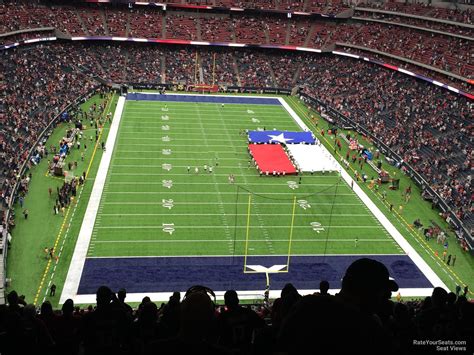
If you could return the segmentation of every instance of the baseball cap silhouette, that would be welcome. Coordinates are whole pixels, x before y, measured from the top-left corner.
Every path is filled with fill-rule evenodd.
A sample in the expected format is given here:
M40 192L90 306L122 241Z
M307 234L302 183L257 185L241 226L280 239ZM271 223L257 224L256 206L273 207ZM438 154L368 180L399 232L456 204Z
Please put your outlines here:
M344 277L345 283L349 282L354 286L361 287L365 287L373 289L383 289L389 291L397 291L399 288L398 284L392 279L390 278L388 270L385 265L378 261L367 258L362 258L353 262L348 268Z

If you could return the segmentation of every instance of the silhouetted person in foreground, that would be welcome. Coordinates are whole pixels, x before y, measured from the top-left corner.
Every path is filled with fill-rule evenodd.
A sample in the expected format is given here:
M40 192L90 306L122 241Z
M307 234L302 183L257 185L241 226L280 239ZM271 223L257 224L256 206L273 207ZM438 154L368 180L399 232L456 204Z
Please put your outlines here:
M329 296L322 297L318 295L305 296L293 307L281 326L278 338L277 349L281 354L340 354L344 353L379 354L392 354L392 345L390 339L385 333L379 321L374 315L378 307L388 300L392 291L396 291L399 287L395 282L389 279L388 271L384 265L374 260L368 259L359 259L349 266L343 279L341 292L335 296Z
M250 347L254 330L259 328L263 328L265 324L263 319L258 316L253 310L240 306L237 292L233 290L230 290L225 293L224 298L226 307L218 316L218 329L220 337L219 344L233 350L238 354L243 353L247 354L250 350Z
M62 307L62 315L58 317L57 321L56 338L55 337L57 353L67 355L76 355L79 351L79 342L78 335L80 327L81 318L75 315L74 314L74 303L72 299L67 299Z
M320 295L328 295L328 291L330 286L328 281L321 281L320 284Z
M159 325L160 334L160 338L170 338L174 337L178 334L180 326L180 320L181 304L180 299L181 297L179 292L174 292L170 297L168 303L163 307L162 316Z
M204 292L193 292L185 297L180 308L180 328L177 336L167 339L154 342L147 347L146 354L157 354L161 355L174 354L205 354L209 355L218 354L223 354L227 353L216 345L216 326L215 307L209 296Z
M85 355L96 355L121 354L128 351L130 344L130 319L123 308L115 298L115 294L106 286L100 286L96 293L97 307L94 311L85 315L83 319L82 330L82 338L84 345Z
M126 303L125 302L126 294L126 290L123 288L121 288L117 293L117 298L118 302L124 309L129 316L132 317L133 313L133 308Z

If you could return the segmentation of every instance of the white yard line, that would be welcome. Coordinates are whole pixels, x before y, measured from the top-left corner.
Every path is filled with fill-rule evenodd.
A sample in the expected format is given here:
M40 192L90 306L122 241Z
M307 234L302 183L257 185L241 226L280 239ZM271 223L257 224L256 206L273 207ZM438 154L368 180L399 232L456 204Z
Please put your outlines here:
M108 192L108 194L123 194L127 195L150 194L173 194L196 195L215 195L215 193L207 191L199 192L176 192L168 190L169 191L149 192L144 192L122 191L118 191ZM351 196L355 195L351 193L340 193L336 194L332 193L317 193L318 196ZM297 192L299 193L294 192L295 195L299 197L306 197L315 195L308 192ZM288 193L265 192L264 195L288 195ZM234 195L235 197L236 192L220 192L221 194L228 195Z
M100 226L95 228L98 229L155 229L163 229L163 225L155 225L145 226L139 225L141 226ZM322 228L341 229L381 229L381 227L376 225L364 226L335 226L333 225L329 226L321 225ZM185 226L174 226L175 229L223 229L228 228L223 225L222 226L210 225L211 226L204 225L196 226L187 225ZM272 225L271 228L274 229L288 229L291 228L287 225ZM309 223L308 225L294 225L293 228L299 228L310 229ZM253 225L249 228L266 228L266 226L258 225ZM234 228L245 229L248 227L244 225L242 226L234 226Z
M121 201L107 202L107 201L102 204L119 205L162 205L162 202L151 202L147 201L139 202ZM360 206L360 203L313 203L312 201L311 205L322 206L331 206L335 205L340 206ZM174 202L174 205L186 205L184 206L191 205L210 205L215 206L215 202ZM293 201L283 202L278 202L274 201L276 202L271 202L267 203L263 202L259 202L260 205L293 205ZM240 205L248 205L248 202L223 202L224 205L233 205L231 206Z
M211 243L216 242L227 242L229 239L212 239L196 240L188 239L182 240L178 239L168 240L161 240L151 239L149 240L102 240L96 241L96 244L105 243L168 243L200 243L207 242ZM320 240L311 238L309 239L292 239L292 242L318 242L322 243L329 242L347 242L354 243L355 237L351 239L322 239ZM390 243L393 242L389 239L359 239L359 242L373 242ZM255 242L263 242L267 243L269 239L251 239L252 243ZM288 239L271 239L271 242L283 242L288 243ZM245 239L236 239L235 242L245 242ZM265 256L274 256L268 254Z
M109 175L134 176L162 176L165 174L163 173L112 173ZM327 178L332 176L319 176L315 175L313 176L305 176L305 180L310 179L322 179ZM186 175L194 175L194 173L173 173L173 175L183 176ZM229 174L222 174L213 172L212 174L216 176L224 176L228 177ZM186 166L179 166L173 165L173 168L182 168L182 170L186 170ZM251 176L256 176L253 174L244 174L242 175ZM267 177L270 179L273 177ZM291 176L288 177L291 178Z
M113 120L111 125L106 144L107 150L103 153L89 201L84 217L69 268L64 287L60 299L60 304L64 303L66 299L70 298L74 299L77 293L91 238L94 225L99 208L100 202L106 179L120 123L125 102L125 97L119 97Z
M384 227L401 248L412 260L415 264L424 274L434 287L441 287L445 289L448 289L444 283L429 266L390 221L352 178L342 167L336 159L336 163L340 169L341 175L348 185L351 186L351 181L354 188L354 192L373 214ZM279 98L280 103L285 107L290 115L302 130L307 131L311 131L302 120L286 102L283 98ZM321 146L327 150L323 145Z
M217 258L215 257L223 258L227 258L230 256L227 254L225 255L183 255L161 256L155 256L151 255L145 256L98 256L88 257L91 259L107 259L114 258L112 259L121 258ZM324 257L328 257L328 254L295 254L294 257L314 257L319 256ZM400 256L400 254L393 254L395 253L387 254L382 253L380 254L363 254L366 256ZM330 257L345 256L359 256L362 254L347 253L349 254L331 254ZM268 257L268 254L256 254L251 257ZM272 255L272 257L287 257L287 255L275 254L277 255ZM244 254L236 254L231 257L244 257Z
M162 185L162 182L141 182L133 181L131 182L111 182L108 184L117 185ZM222 185L229 186L229 182L219 183L197 183L188 182L184 183L173 183L173 186L177 186L182 185L186 186L191 185ZM319 186L327 186L325 187L333 186L333 184L306 184L306 186L312 186L310 187ZM287 186L287 184L285 183L282 183L278 184L265 184L265 186ZM255 183L246 183L245 186L260 186L263 184Z
M110 213L106 214L102 213L101 215L102 217L107 216L119 217L130 216L146 217L147 216L185 216L189 217L191 215L188 213L147 213L143 214L139 213ZM329 216L352 217L368 217L372 215L366 214L340 214L336 213L330 214L311 214L295 213L294 216L302 217L317 216ZM286 214L281 213L261 213L260 216L292 216L291 212ZM192 216L220 216L220 213L193 213ZM247 216L247 213L228 213L228 215L237 216ZM161 202L159 205L161 206Z

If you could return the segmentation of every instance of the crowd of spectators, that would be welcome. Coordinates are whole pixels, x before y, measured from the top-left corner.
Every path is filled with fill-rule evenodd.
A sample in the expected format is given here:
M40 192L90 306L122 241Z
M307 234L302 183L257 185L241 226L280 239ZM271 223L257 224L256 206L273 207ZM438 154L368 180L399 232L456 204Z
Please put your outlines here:
M49 300L38 309L15 291L8 293L8 306L0 306L0 332L2 336L0 347L1 354L37 353L69 355L114 354L231 354L235 355L268 354L336 353L393 354L431 354L438 344L416 344L419 339L432 341L447 340L458 341L459 350L470 351L472 344L474 305L466 299L467 288L456 287L456 294L439 287L434 288L431 296L419 301L401 302L391 301L391 294L399 289L397 283L389 279L389 272L383 264L371 259L364 258L355 261L348 267L343 278L341 291L335 295L329 294L330 284L321 280L319 291L311 295L302 296L290 282L284 286L279 297L273 301L267 299L262 305L241 305L236 290L225 291L223 306L216 304L214 292L205 286L194 286L188 289L181 300L181 292L174 292L167 303L159 307L146 296L135 310L126 303L126 289L121 289L116 293L104 285L96 291L96 305L84 309L76 308L72 299L66 300L61 309L54 310Z
M0 52L0 71L4 74L2 91L3 96L0 110L3 112L2 129L0 133L1 151L2 179L2 204L7 205L10 201L10 196L21 166L27 158L33 143L38 139L39 135L49 124L54 116L58 114L62 108L73 102L78 97L87 93L94 87L95 83L78 71L71 69L71 60L60 51L61 46L37 45L33 51L29 48L20 48Z
M367 11L357 10L354 15L355 17L375 19L380 20L387 21L395 23L400 23L423 28L427 28L450 33L457 34L470 37L474 37L474 30L471 28L449 23L436 22L436 21L414 18L398 15L383 13Z
M145 8L140 7L136 7L130 10L129 26L130 28L128 34L129 37L152 38L163 38L162 29L162 24L163 18L162 14L158 11L150 11Z
M346 59L326 57L313 57L306 60L308 67L302 70L298 83L306 86L307 93L338 109L357 122L365 127L424 176L430 184L454 209L461 220L472 223L472 208L471 201L472 195L471 174L473 158L472 145L472 104L467 99L441 91L434 86L421 81L417 81L377 66L367 66L363 62L355 61L348 67ZM308 79L308 73L318 69L318 75L314 75Z
M200 18L201 38L203 41L220 42L234 42L233 35L232 37L233 32L232 28L233 24L229 16L222 15L218 17L204 17Z
M322 48L338 42L360 46L409 59L441 69L470 79L474 78L473 48L467 40L448 35L434 34L430 29L445 30L449 32L472 37L472 29L452 24L445 24L433 21L359 10L357 13L359 20L337 22L303 18L298 16L289 18L281 14L244 14L200 13L192 10L184 12L176 10L163 12L160 8L135 6L131 9L124 7L91 6L81 7L49 7L33 2L29 4L25 3L0 5L0 33L21 29L31 29L44 26L53 27L66 34L73 35L136 37L187 40L201 40L258 44L285 45L307 45L311 47ZM345 7L341 1L323 2L318 0L308 2L307 7L317 11ZM265 8L275 6L292 6L292 3L282 4L269 0L259 5ZM360 20L361 16L390 20L391 24ZM3 37L3 43L10 43L20 38L29 38L27 34L14 37ZM410 6L388 3L385 8L392 9L399 8L403 10ZM412 8L417 13L428 9L424 6L414 4ZM427 29L423 30L399 26L400 22ZM429 7L429 12L438 15L446 12ZM33 38L38 37L38 32L29 36ZM296 1L294 5L300 7L300 2ZM238 4L250 6L250 2Z
M231 52L225 50L216 52L204 51L201 52L201 62L203 73L204 83L217 84L227 86L239 86L235 69L234 58Z
M450 9L434 7L427 3L409 3L394 1L389 1L384 3L378 2L368 2L360 5L360 7L367 8L372 8L407 14L411 14L420 16L437 18L457 22L472 24L474 21L474 12L468 8L464 10L463 8L455 9Z
M367 22L366 24L360 23L345 24L338 26L338 32L330 38L332 41L356 45L372 49L417 61L450 72L461 75L469 79L474 78L474 74L472 58L474 57L474 47L470 45L470 41L449 36L436 36L429 32L379 23Z
M180 14L172 14L168 13L166 17L166 39L176 39L193 40L197 40L197 33L196 26L197 18L193 16L187 16Z
M267 55L261 52L248 52L235 56L239 73L241 85L249 87L275 87L274 74Z
M435 80L439 81L451 86L467 92L471 92L471 85L467 82L463 80L459 80L454 77L448 76L435 71L412 64L408 63L404 61L392 58L388 61L386 56L382 55L372 52L368 53L367 51L351 47L343 46L337 46L338 50L345 52L359 55L363 57L368 57L379 61L385 63L389 62L389 64Z

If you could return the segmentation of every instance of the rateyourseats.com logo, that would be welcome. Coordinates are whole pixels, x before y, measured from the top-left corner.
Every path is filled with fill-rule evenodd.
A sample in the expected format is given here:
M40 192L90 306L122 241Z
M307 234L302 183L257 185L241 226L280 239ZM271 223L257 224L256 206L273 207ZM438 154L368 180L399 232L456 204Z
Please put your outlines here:
M435 347L435 351L448 351L452 352L457 351L463 352L467 351L467 341L463 340L413 340L413 346L426 346Z

